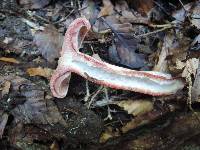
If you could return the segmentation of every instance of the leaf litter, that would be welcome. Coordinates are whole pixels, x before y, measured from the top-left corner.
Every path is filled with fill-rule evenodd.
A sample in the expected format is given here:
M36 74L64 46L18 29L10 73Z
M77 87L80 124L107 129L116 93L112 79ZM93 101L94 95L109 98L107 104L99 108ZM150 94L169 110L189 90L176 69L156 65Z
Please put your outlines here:
M142 128L153 134L164 134L173 130L165 130L172 124L174 124L173 119L167 118L175 113L177 118L183 113L186 107L190 108L193 107L189 113L199 110L199 42L199 1L147 1L142 0L132 1L127 0L119 1L101 0L103 1L91 0L72 1L26 0L3 0L0 6L4 15L0 15L0 95L1 99L0 104L0 135L3 141L9 144L3 147L14 146L23 149L33 148L40 149L67 149L71 148L76 149L83 147L87 149L98 149L114 147L126 141L130 145L135 142L133 137L133 133L142 132L146 135ZM63 40L63 36L69 24L75 19L82 16L87 18L92 25L92 29L87 36L83 46L80 50L92 56L116 65L134 69L147 71L151 70L170 73L174 76L182 77L186 81L184 89L175 95L163 97L150 97L146 95L119 90L110 89L105 87L101 88L90 82L86 84L84 80L80 77L73 75L71 80L72 88L69 88L69 94L66 98L59 100L53 97L49 89L49 80L53 71L56 67L62 46ZM192 126L193 122L186 122L192 118L190 115L184 114L185 122L181 122L181 126L186 128ZM158 142L153 138L148 146L153 149L160 147ZM176 143L188 140L187 136L174 136ZM199 134L199 125L192 130L195 136ZM143 127L151 124L155 126L156 132L152 131L152 127ZM180 130L174 130L172 134L179 135ZM102 120L107 117L113 120ZM90 103L91 107L88 109L87 104ZM143 136L137 134L138 139ZM183 134L188 132L182 129ZM160 119L162 123L156 124ZM87 102L83 101L87 96ZM128 134L128 138L124 136Z

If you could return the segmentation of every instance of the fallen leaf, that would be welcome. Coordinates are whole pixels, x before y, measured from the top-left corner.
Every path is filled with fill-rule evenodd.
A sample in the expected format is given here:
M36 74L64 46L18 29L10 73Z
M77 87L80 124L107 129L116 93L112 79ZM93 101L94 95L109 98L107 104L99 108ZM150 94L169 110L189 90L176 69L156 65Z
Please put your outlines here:
M114 36L114 41L113 45L109 48L109 55L110 59L116 63L121 64L127 66L131 68L140 68L144 66L145 62L145 58L143 54L141 54L134 52L138 49L137 45L139 42L139 40L130 35L130 31L128 32L118 32L117 30L113 29L111 30L114 32L115 38ZM130 30L132 29L127 29L127 25L126 27L126 31ZM120 30L122 30L121 28Z
M36 68L29 68L27 69L27 73L31 76L40 76L44 77L48 79L50 79L51 75L53 72L53 70L49 68L43 68L40 67Z
M193 58L192 59L188 59L185 64L185 67L182 73L182 77L186 77L187 79L187 77L192 75L195 76L196 75L197 67L198 69L199 59Z
M132 6L130 7L132 7L136 10L143 15L147 15L153 7L154 5L154 1L152 0L147 0L149 1L143 0L133 0L135 1L128 0L128 4Z
M61 55L59 54L62 48L63 38L63 37L54 26L50 25L46 27L44 31L41 32L37 32L34 36L34 43L37 45L38 49L44 58L48 60L46 61L53 62L54 62L56 58L57 58Z
M0 89L1 91L1 95L2 97L7 94L9 93L11 85L11 82L9 81L5 81L2 86L4 86Z
M52 1L50 0L18 0L19 5L20 5L26 9L38 9L42 8L47 5Z
M4 130L8 120L8 114L6 113L1 112L0 117L0 138L1 140L4 132Z
M176 19L174 22L179 22L177 23L184 22L186 18L186 17L190 16L190 21L192 25L199 29L200 29L200 19L199 21L200 13L200 2L199 1L193 2L192 2L185 5L183 6L185 7L179 10L174 12L172 16Z
M60 150L58 142L54 141L50 146L50 150Z
M95 5L97 5L95 1L94 3L94 0L84 0L82 6L82 11L81 9L82 16L84 16L89 20L91 24L95 24L94 23L96 20L99 13L98 7Z
M191 100L193 101L200 102L200 63L199 63L197 71L195 78L194 83L191 90Z
M157 71L161 71L166 72L170 71L172 73L177 73L175 74L181 73L181 68L178 68L176 64L177 64L177 61L181 61L182 62L186 60L187 58L188 50L190 46L191 39L185 36L184 35L183 33L179 31L179 29L176 31L178 32L175 36L174 31L170 30L166 35L163 43L162 50L162 55L158 56L160 57L158 62L154 69L157 69Z
M185 5L184 4L184 8L181 8L181 9L174 12L173 12L172 16L176 19L174 22L184 22L187 15L187 11L188 13L192 7L192 5L195 3L189 3Z
M122 133L126 133L131 130L143 125L150 123L150 122L159 118L166 114L175 110L176 109L172 107L174 106L170 106L170 108L165 106L160 106L160 108L158 109L154 109L148 112L141 115L137 116L131 120L131 121L126 124L121 128L122 132Z
M118 130L113 130L112 127L107 127L105 131L101 134L100 141L98 142L103 143L104 143L110 139L115 137L119 137L120 135L120 131Z
M20 62L14 58L2 57L0 57L0 61L2 61L10 63L19 64Z
M184 69L182 73L182 77L184 77L185 78L188 85L188 98L187 96L188 103L191 103L192 102L192 88L193 90L192 76L196 76L196 72L198 67L199 61L199 59L193 58L192 59L188 59L185 63L178 61L177 62L177 67L182 69L183 67ZM195 95L195 93L194 93L193 98ZM196 92L195 91L194 89L193 92Z
M131 31L133 31L133 29L132 24L128 23L120 23L120 22L116 17L115 19L115 15L111 15L113 16L108 16L104 18L99 19L93 27L93 30L95 30L95 32L99 32L102 33L108 30L109 28L114 34L114 41L112 45L112 46L109 47L109 59L115 63L119 64L132 68L140 68L144 66L145 62L145 58L143 54L136 53L135 51L139 49L137 46L139 44L139 40L135 38L131 35Z
M16 125L12 127L9 131L9 136L8 134L9 141L12 145L19 148L20 149L28 149L49 150L49 146L42 143L41 143L42 141L49 142L47 141L51 142L53 138L49 132L48 131L41 128L35 125L29 124L31 125L25 125L22 123L17 123Z
M111 1L109 0L102 0L103 4L103 8L102 6L100 13L99 11L98 19L99 17L108 16L114 14L115 10L114 12L114 7Z
M196 1L196 4L195 2L194 6L192 10L191 16L191 20L192 26L193 24L196 28L200 29L200 1Z
M16 93L20 93L20 97L25 97L25 101L23 103L18 102L19 99L16 97L11 98L9 103L11 104L15 104L15 105L14 109L10 110L10 111L14 118L15 122L22 122L25 124L31 123L42 124L54 124L58 123L58 122L64 126L66 126L66 122L64 120L62 116L59 112L58 109L55 104L52 100L46 100L45 97L45 90L43 90L41 86L36 85L29 80L26 79L15 75L14 74L10 74L6 76L0 76L0 84L4 82L5 80L11 82L11 89Z
M130 32L134 32L133 27L130 20L133 20L133 16L135 21L139 20L143 20L137 16L133 15L132 11L131 11L126 2L116 2L115 6L117 11L114 11L113 4L109 1L107 1L104 5L104 6L100 12L99 16L104 16L97 20L93 27L94 31L97 32L103 33L103 31L108 31L108 29L112 31L114 35L114 40L113 44L109 49L109 54L110 60L114 62L115 63L123 65L132 68L140 68L144 66L145 62L145 58L143 54L136 53L135 51L140 49L138 48L139 40L133 37L132 33ZM130 18L126 20L126 16L130 16ZM123 15L118 15L121 13Z
M128 5L126 1L117 1L115 7L115 9L122 15L118 15L119 21L122 23L141 23L148 24L149 20L149 18L148 17L144 17L139 13L133 10L138 10L136 9L130 9L130 5ZM144 5L148 5L147 3L151 2L152 0L149 1L142 4ZM136 1L135 1L130 4L135 4L138 2ZM143 14L146 12L140 12ZM149 7L151 7L150 4ZM140 7L135 7L138 8Z
M154 71L165 72L167 71L168 66L167 64L168 62L166 58L167 58L168 55L169 57L169 48L171 48L171 45L172 47L174 37L171 35L169 34L165 36L161 51L159 55L158 61L154 67L153 71L154 69Z
M150 111L153 110L153 103L149 101L145 100L126 100L124 101L120 101L117 103L115 104L118 105L120 108L121 106L124 110L128 112L128 114L133 114L131 115L136 116L141 115Z
M191 50L198 51L200 50L200 33L199 35L195 37L195 38L191 44Z

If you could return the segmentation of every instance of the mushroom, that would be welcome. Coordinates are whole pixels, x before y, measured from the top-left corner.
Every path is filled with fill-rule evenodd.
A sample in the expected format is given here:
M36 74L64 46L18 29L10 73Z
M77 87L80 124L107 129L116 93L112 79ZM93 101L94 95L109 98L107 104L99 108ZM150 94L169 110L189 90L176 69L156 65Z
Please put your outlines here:
M58 98L62 98L67 95L71 74L71 72L75 73L79 75L92 82L109 87L116 89L131 90L129 91L139 92L155 96L158 96L174 94L179 90L181 90L184 86L184 82L179 78L174 78L169 74L162 73L153 71L138 71L116 66L94 58L90 56L83 53L79 52L79 48L81 45L87 32L89 31L91 26L88 20L84 18L78 18L71 23L65 35L61 53L61 57L59 59L57 68L53 74L51 78L50 85L51 90L54 96Z

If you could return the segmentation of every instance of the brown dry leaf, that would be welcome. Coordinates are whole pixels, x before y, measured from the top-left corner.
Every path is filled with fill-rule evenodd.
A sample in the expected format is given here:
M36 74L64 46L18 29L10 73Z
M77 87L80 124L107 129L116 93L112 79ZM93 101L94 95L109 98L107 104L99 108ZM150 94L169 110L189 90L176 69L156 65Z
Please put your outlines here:
M34 37L34 42L37 46L40 52L45 59L50 62L54 62L56 58L57 58L61 55L59 54L62 48L63 38L63 37L54 26L50 25L46 27L44 31L40 32L37 32Z
M119 130L114 131L112 128L113 127L107 127L105 131L101 134L100 141L98 142L103 143L104 143L110 139L115 137L119 137L120 135L120 134Z
M200 1L198 1L194 4L194 8L192 10L191 17L192 17L191 21L192 25L193 25L197 28L200 29Z
M117 15L120 22L123 23L141 23L148 24L149 20L148 17L142 17L141 14L138 13L133 11L133 9L132 11L126 1L117 1L115 7L115 9L122 15ZM143 3L146 5L147 3L148 2ZM135 0L133 3L135 4Z
M192 75L195 76L196 75L197 67L198 69L199 59L193 58L192 59L188 59L185 64L185 67L182 73L182 77L186 77L187 79L187 77Z
M199 59L194 58L190 58L192 59L189 59L185 62L183 62L177 59L176 66L177 69L181 69L185 68L184 69L182 73L182 77L187 78L192 75L194 76L196 75L196 71L198 67Z
M2 97L7 94L9 93L11 85L11 82L9 81L5 81L2 86L3 86L0 90L2 90L1 95Z
M174 36L170 34L169 34L165 36L161 51L159 55L159 58L157 64L155 65L153 70L156 71L162 72L166 72L168 67L167 64L168 61L166 59L169 54L169 47L170 49L173 43Z
M200 62L199 64L195 78L194 83L192 87L191 94L191 100L194 101L200 102Z
M151 101L143 100L124 100L126 101L121 101L115 104L118 105L120 108L121 106L124 110L128 112L128 114L133 114L131 115L136 116L141 115L150 111L153 110L153 103Z
M133 0L128 0L128 3L135 9L139 12L144 15L147 15L151 9L152 9L154 5L154 1L152 0L147 0L149 1L143 0L137 0L131 1Z
M32 123L39 124L54 124L58 123L58 122L64 126L66 126L66 123L63 118L55 104L52 100L49 100L45 99L45 93L46 91L40 86L36 85L29 80L26 79L15 75L14 74L10 74L8 75L0 76L0 84L4 82L5 80L11 82L11 89L14 93L18 93L18 95L13 95L9 102L10 105L14 104L15 108L9 111L13 115L15 122L23 122L23 124L28 124ZM20 99L18 98L20 93Z
M184 77L185 78L187 83L188 83L188 103L191 103L192 101L192 76L196 76L196 72L198 67L199 61L199 59L193 58L192 59L188 59L185 63L177 60L177 68L181 69L184 68L183 72L182 73L182 77Z
M55 140L50 146L50 150L60 150L59 145Z
M103 7L102 7L100 12L98 16L99 17L108 16L114 14L114 7L110 0L104 0L102 1L103 3Z
M44 7L48 5L51 1L52 0L18 0L19 5L20 5L26 9L39 9Z
M178 30L176 35L175 37L174 32L170 31L167 34L164 40L163 46L162 49L163 53L167 53L166 54L162 59L161 54L157 65L157 66L153 67L159 71L166 71L170 70L170 72L178 73L182 73L179 71L181 71L179 67L178 69L176 65L177 64L177 60L181 61L185 61L188 51L190 45L191 39L190 39L183 35L183 33ZM167 60L165 59L166 57L167 59Z
M14 58L4 57L0 57L0 61L2 61L10 63L19 64L20 62Z
M40 76L44 77L48 79L50 79L51 76L53 72L53 70L49 68L43 68L40 67L36 68L29 68L27 69L27 73L31 76Z
M180 70L181 68L176 67L177 60L181 61L185 60L187 55L187 51L189 47L189 40L184 36L180 32L178 39L171 31L165 36L161 51L159 57L158 61L154 67L154 71L168 72L168 69L173 72L174 71L178 69ZM169 57L168 59L166 58L170 56L171 56L169 60ZM171 65L168 65L169 64Z
M154 109L144 114L137 116L134 118L129 122L121 128L122 132L122 133L126 133L130 130L134 129L140 126L150 123L150 122L159 118L166 114L175 110L175 106L174 108L172 104L171 106L165 107L167 106L160 106L159 109Z

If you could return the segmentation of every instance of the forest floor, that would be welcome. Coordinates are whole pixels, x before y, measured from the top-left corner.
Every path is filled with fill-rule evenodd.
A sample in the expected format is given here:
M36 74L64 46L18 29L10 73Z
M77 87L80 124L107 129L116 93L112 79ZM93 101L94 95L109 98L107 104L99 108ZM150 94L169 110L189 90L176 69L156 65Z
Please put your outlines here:
M121 150L165 150L169 149L188 150L200 150L200 103L200 64L199 60L200 52L200 1L184 0L148 0L121 0L45 0L1 0L0 5L0 139L0 149L32 150L41 149L62 150L66 149L75 150L81 149L92 150L96 149ZM91 28L81 45L79 51L96 59L121 67L139 71L155 71L169 74L175 78L168 77L174 81L180 79L184 84L184 88L180 88L178 91L166 96L157 96L120 89L116 90L112 86L108 87L93 83L91 78L88 80L75 73L71 75L67 96L63 98L57 98L52 93L50 86L51 77L57 67L65 34L70 24L76 19L83 17L91 23ZM140 78L138 84L148 84L147 79Z

